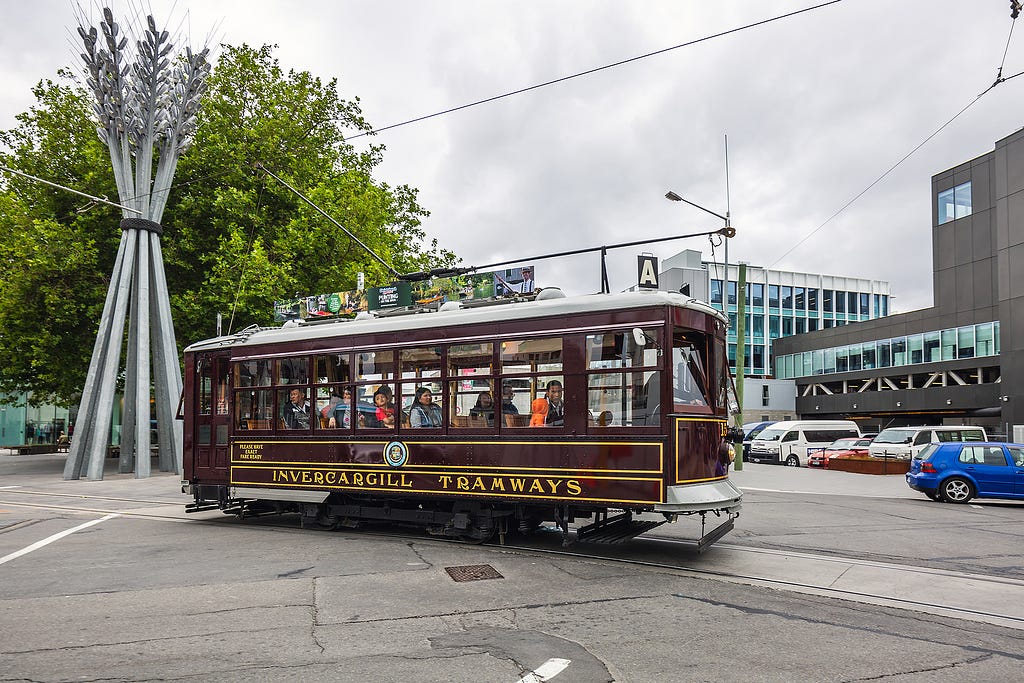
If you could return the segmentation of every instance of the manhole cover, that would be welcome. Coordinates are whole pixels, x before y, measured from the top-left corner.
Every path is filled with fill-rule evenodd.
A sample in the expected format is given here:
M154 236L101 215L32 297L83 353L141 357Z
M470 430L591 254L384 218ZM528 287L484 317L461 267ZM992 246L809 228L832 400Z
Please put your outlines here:
M491 566L486 565L470 565L464 566L446 567L445 570L455 582L464 582L489 579L497 579L504 578L500 573Z

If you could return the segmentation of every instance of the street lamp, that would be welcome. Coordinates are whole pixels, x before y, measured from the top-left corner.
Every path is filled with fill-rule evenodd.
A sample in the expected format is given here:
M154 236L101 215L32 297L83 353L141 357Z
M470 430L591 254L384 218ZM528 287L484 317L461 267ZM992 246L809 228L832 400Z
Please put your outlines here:
M736 416L738 426L742 424L743 397L743 384L745 352L745 267L741 265L737 285L737 309L736 380L735 389L739 412ZM724 268L725 274L722 280L724 288L723 297L723 311L728 321L728 286L729 282L728 239L735 236L735 231L731 226L728 207L725 215L720 214L688 200L670 189L665 195L666 199L677 202L682 202L699 209L724 221L726 226L720 231L724 238ZM741 470L743 465L742 450L735 461L737 470Z

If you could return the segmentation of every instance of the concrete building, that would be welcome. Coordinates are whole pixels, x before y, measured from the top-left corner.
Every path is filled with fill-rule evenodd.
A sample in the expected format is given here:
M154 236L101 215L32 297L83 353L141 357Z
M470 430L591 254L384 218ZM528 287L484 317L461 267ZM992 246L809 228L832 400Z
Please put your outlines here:
M795 408L802 417L838 417L858 419L863 429L906 424L980 424L996 435L1024 441L1024 129L996 142L994 151L932 176L932 238L934 307L782 339L775 343L775 377L795 379L798 395Z

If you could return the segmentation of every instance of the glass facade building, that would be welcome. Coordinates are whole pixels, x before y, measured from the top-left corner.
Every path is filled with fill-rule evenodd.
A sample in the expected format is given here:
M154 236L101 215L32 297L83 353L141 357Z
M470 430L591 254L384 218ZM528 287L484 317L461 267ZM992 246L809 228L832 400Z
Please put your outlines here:
M884 281L777 270L746 265L746 296L744 376L765 377L773 375L772 342L780 338L882 317L889 315L891 295L888 282ZM702 262L708 277L708 300L712 307L727 314L730 321L728 342L730 363L734 369L736 357L739 264L729 264L727 278L724 263Z

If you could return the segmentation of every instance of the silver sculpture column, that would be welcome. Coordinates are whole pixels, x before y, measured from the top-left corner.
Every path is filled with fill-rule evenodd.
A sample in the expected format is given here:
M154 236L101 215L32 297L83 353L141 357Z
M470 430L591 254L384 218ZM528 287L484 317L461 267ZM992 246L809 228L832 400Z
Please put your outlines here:
M173 54L168 31L158 31L152 15L148 17L146 34L137 40L134 55L125 52L130 40L122 36L109 8L104 8L100 30L80 24L78 28L85 49L82 56L88 71L87 83L94 95L98 134L108 147L121 204L138 212L124 211L121 239L81 400L74 437L64 471L64 479L78 479L85 467L87 479L102 479L113 416L126 320L128 324L128 350L124 374L125 390L119 470L147 478L150 473L150 400L155 399L158 432L159 466L162 471L182 472L182 426L174 414L183 387L162 258L160 222L180 154L187 149L195 129L195 117L209 71L208 50ZM155 150L157 154L155 178L153 172Z

